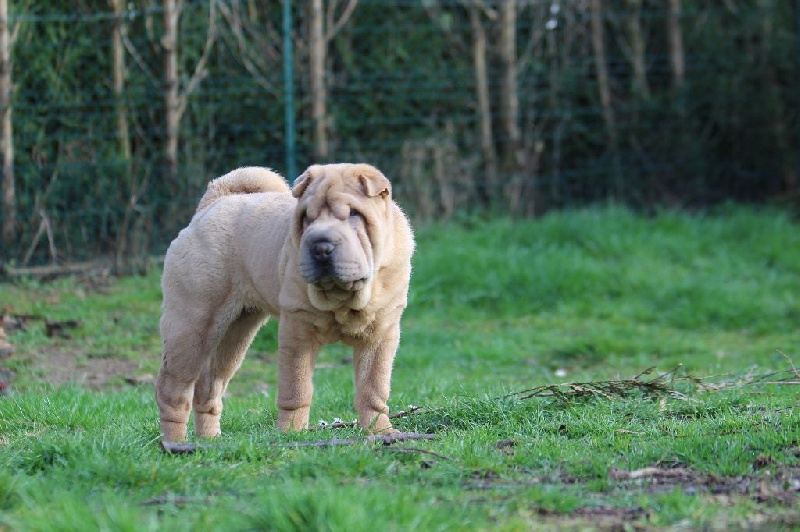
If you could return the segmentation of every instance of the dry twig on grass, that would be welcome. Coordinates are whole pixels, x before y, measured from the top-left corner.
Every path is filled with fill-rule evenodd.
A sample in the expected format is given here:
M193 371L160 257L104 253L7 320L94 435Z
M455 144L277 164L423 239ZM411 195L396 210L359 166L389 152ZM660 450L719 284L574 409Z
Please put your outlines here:
M328 423L321 421L318 426L312 426L307 429L310 431L316 431L326 429L332 429L352 427L358 427L358 421L346 422L336 420L332 423ZM408 409L391 414L388 415L389 419L397 419L406 417L415 414L430 412L431 410L426 409L417 406L409 405Z
M682 366L680 365L670 371L648 380L642 379L654 371L655 367L648 368L633 378L592 382L577 382L538 386L533 388L509 394L504 397L512 397L522 400L539 397L551 397L563 402L575 399L582 399L598 397L606 399L621 398L627 398L632 396L659 397L665 396L683 400L689 399L686 395L674 387L675 382L686 382L694 386L702 384L702 379L688 375L679 377L675 376Z
M782 352L783 351L778 350L778 354L779 352L787 361L791 367L792 371L792 372L797 380L798 381L793 383L797 384L800 384L800 373L793 363L793 362L789 356Z
M448 461L458 463L458 460L448 456L432 451L425 449L414 447L388 447L388 451L394 452L405 453L418 453L432 456Z
M434 434L406 433L401 432L383 435L375 435L359 438L350 438L346 439L336 438L328 440L322 440L302 442L268 442L266 446L283 448L322 447L328 447L378 443L388 446L394 443L413 440L430 440L435 438ZM161 447L167 454L191 454L201 449L220 448L220 445L211 443L177 442L171 442L161 441Z

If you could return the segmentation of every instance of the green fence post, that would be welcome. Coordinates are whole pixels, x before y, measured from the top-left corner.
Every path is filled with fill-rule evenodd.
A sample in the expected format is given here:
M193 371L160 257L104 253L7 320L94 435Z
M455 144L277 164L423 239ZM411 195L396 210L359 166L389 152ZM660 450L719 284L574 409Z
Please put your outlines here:
M291 181L297 176L295 158L296 144L293 71L292 15L291 0L283 0L283 51L284 73L284 95L285 117L285 167L286 177Z

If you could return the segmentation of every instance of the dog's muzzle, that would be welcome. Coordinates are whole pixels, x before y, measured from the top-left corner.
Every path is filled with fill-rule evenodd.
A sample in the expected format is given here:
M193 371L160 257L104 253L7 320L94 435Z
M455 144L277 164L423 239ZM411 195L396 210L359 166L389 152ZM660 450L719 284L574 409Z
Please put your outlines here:
M337 244L324 237L305 243L304 258L301 262L301 273L305 281L322 290L338 289L348 291L354 291L362 289L367 281L355 266L337 257Z

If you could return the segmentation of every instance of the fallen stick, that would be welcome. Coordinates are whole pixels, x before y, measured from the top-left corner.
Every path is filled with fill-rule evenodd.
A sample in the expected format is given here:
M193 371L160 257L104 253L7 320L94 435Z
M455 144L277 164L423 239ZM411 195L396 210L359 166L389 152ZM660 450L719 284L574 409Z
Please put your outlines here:
M609 478L616 480L625 480L645 478L671 478L687 476L687 470L682 468L668 469L657 467L647 467L637 470L624 470L613 468L609 469Z
M323 447L349 445L354 445L362 443L381 443L386 446L390 445L396 442L415 440L430 440L435 438L434 434L404 433L396 433L384 435L374 435L362 438L335 439L306 442L299 442L277 443L272 445L291 448L300 447Z
M271 442L266 445L273 447L292 448L315 447L319 448L337 446L381 443L385 446L398 442L414 440L431 440L436 437L432 434L408 433L403 432L383 435L375 435L359 438L321 440L305 442ZM161 441L161 447L167 454L192 454L198 450L212 448L220 448L220 445L211 443L173 442Z

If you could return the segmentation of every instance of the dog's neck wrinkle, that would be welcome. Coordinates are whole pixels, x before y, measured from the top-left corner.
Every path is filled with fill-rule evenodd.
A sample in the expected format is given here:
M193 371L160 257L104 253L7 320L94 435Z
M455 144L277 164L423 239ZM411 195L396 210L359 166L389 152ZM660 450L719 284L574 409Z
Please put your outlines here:
M310 303L317 309L328 313L331 319L330 326L335 325L342 328L342 332L350 336L359 336L364 334L375 320L375 312L366 308L370 300L371 287L369 286L357 291L348 291L337 289L325 291L309 286L309 294Z
M324 290L308 284L307 290L308 298L312 306L321 311L335 311L342 308L350 308L350 303L354 296L355 292L343 290L335 287L328 290Z
M327 304L323 309L318 304L311 303L315 308L324 312L313 315L312 320L316 333L324 344L337 341L345 341L349 338L360 338L371 333L377 316L374 311L354 309L348 303L337 305L333 308Z

